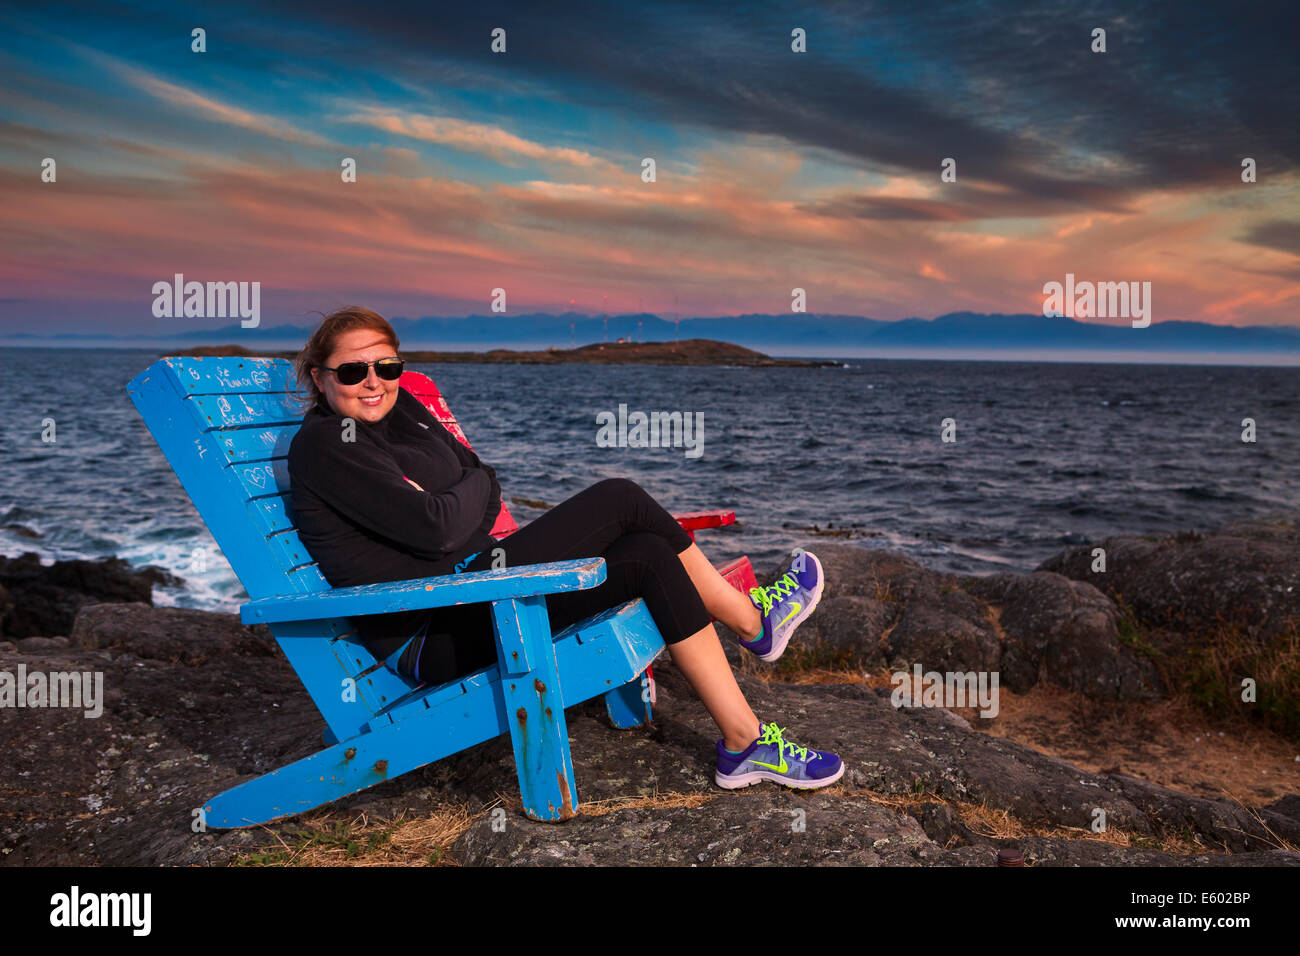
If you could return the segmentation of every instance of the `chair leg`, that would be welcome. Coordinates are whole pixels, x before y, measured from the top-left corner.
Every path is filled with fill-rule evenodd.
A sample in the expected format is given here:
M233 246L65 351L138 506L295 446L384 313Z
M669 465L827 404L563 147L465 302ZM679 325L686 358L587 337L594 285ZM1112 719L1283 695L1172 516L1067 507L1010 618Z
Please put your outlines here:
M409 718L354 737L231 788L209 801L204 808L205 825L216 830L254 826L297 815L380 783L504 733L493 685L484 684L473 691L472 699L461 696L421 716Z
M652 709L648 676L644 671L639 677L604 695L608 715L613 726L617 729L629 729L650 723L652 716Z
M492 607L496 628L504 710L511 734L524 811L531 819L549 821L574 817L577 797L555 652L544 596L494 601Z

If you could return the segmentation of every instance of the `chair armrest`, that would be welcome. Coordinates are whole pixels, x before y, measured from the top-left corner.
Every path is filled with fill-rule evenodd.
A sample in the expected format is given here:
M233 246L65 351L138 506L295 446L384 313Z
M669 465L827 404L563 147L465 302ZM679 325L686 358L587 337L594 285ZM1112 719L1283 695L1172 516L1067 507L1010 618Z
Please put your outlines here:
M675 513L671 515L684 530L691 531L704 528L733 524L735 520L734 510L721 509L710 511L699 511L684 513Z
M512 568L444 575L262 598L245 603L240 610L241 621L245 624L301 621L337 617L360 616L524 597L591 588L604 582L607 574L604 557L591 558L520 566Z

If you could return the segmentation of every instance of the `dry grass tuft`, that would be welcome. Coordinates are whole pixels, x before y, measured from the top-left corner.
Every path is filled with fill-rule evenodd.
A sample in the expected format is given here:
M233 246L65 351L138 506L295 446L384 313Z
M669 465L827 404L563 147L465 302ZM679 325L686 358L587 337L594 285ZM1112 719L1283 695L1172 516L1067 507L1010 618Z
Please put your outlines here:
M299 827L283 834L265 828L276 842L251 851L232 861L233 866L405 866L456 865L446 854L447 850L475 820L487 815L504 800L500 799L472 814L463 803L447 802L430 808L426 815L407 820L403 814L392 820L371 822L363 812L349 819L330 812L308 815L297 821Z

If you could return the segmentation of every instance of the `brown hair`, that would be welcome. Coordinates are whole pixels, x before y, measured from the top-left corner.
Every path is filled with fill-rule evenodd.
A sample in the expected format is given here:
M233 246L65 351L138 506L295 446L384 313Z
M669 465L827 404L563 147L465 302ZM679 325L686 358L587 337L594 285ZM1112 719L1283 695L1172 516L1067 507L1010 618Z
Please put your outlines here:
M346 306L327 315L322 315L322 322L313 333L294 361L298 386L307 388L307 394L295 396L306 406L320 399L320 392L311 376L311 369L324 365L334 350L337 338L344 333L359 329L372 329L385 335L395 352L399 349L398 337L389 322L376 312L360 306Z

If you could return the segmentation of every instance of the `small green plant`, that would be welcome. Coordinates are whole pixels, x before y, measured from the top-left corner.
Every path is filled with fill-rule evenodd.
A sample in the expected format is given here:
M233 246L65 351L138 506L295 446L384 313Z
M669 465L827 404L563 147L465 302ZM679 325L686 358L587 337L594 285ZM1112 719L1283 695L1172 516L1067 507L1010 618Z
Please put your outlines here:
M1245 717L1292 737L1300 733L1300 636L1295 628L1266 642L1245 634L1238 624L1223 624L1188 648L1184 662L1172 668L1173 687L1206 713L1216 718ZM1242 701L1243 681L1246 677L1255 680L1256 699L1252 702Z
M1181 688L1193 702L1206 713L1216 718L1222 718L1228 715L1233 708L1232 690L1229 686L1222 671L1222 663L1218 660L1214 647L1199 647L1192 649L1180 676Z
M1157 661L1164 655L1151 641L1149 632L1141 623L1131 606L1123 598L1121 594L1113 596L1118 610L1116 625L1120 641L1135 653Z
M281 849L262 853L251 854L234 861L232 865L237 866L274 866L287 864L289 857L288 851Z
M1111 595L1118 608L1117 629L1120 642L1131 651L1156 663L1168 694L1179 695L1211 717L1222 719L1239 717L1258 722L1289 736L1300 735L1300 622L1290 621L1281 633L1266 641L1254 636L1240 620L1232 619L1192 632L1173 609L1164 610L1159 631L1145 625L1120 593ZM1254 702L1242 701L1242 681L1246 678L1254 679L1257 697ZM1153 642L1156 633L1167 633L1166 646L1175 650L1164 651Z
M355 838L350 823L335 821L328 830L305 829L293 831L283 835L288 848L270 848L262 852L248 855L234 862L235 866L270 866L289 865L302 854L311 849L342 850L342 859L349 860L377 851L387 843L393 832L392 828L370 833L361 839Z

